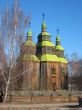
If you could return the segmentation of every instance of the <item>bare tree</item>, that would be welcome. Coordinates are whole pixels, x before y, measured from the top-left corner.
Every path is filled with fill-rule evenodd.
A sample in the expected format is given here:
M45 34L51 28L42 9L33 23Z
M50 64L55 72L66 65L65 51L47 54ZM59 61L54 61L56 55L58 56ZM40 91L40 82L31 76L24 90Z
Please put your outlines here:
M19 1L18 0L14 0L13 3L14 3L13 8L14 9L9 9L7 6L7 8L4 15L2 16L1 17L1 36L3 43L2 42L3 46L2 51L3 51L5 52L0 52L0 54L3 58L5 61L0 62L0 70L4 80L5 86L5 90L4 103L6 100L10 84L12 83L15 78L19 77L18 75L14 77L13 74L16 68L16 67L20 61L18 62L16 62L18 56L20 52L19 51L20 49L19 48L22 43L23 43L23 39L24 31L28 23L28 17L25 16L23 12L19 7L18 5ZM6 74L5 71L4 67L3 62L5 62L6 68ZM22 74L25 73L24 71ZM4 57L5 55L5 59Z
M71 85L71 89L80 90L81 90L82 86L81 87L82 83L82 59L79 58L77 54L78 53L73 53L71 56L69 63L69 84Z

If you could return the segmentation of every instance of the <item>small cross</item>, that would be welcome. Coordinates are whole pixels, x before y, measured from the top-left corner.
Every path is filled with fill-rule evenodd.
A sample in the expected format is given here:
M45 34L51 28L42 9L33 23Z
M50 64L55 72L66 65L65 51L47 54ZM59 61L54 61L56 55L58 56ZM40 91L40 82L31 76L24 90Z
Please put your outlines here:
M61 31L57 28L56 32L57 30L57 37L59 35L59 31Z
M43 16L43 22L45 18L45 16L44 12L42 16Z

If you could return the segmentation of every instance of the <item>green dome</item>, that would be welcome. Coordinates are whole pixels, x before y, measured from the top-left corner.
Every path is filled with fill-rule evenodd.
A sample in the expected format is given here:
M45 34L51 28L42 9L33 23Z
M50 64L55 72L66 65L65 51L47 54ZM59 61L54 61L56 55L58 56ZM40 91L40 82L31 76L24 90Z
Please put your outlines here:
M56 38L56 44L55 49L58 50L63 50L65 49L61 46L60 41L60 37L58 35Z
M51 35L47 32L46 31L46 25L45 21L43 21L42 26L42 31L38 36L38 37L45 36L49 36Z
M56 38L56 41L60 41L60 37L58 35Z
M27 47L29 45L36 46L36 45L33 41L29 40L27 40L25 44Z
M30 28L27 33L27 36L32 36L32 32Z
M41 60L39 61L52 61L59 62L59 58L55 55L47 54L43 54L45 55L39 56L37 57Z
M55 48L57 50L63 50L64 52L64 48L60 45L56 45Z
M53 46L51 47L55 46L52 42L48 41L43 41L39 43L36 45L41 46Z

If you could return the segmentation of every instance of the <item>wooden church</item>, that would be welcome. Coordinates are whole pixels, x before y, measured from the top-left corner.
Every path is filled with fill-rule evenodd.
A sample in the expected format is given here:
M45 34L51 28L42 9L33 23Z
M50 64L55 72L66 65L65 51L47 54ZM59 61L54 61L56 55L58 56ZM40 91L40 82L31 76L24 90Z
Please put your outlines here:
M54 45L51 41L51 35L47 32L46 28L47 28L44 18L41 27L41 31L37 38L38 38L37 44L34 43L32 39L32 32L30 26L27 34L27 38L26 42L21 45L20 51L20 55L17 61L20 61L20 63L17 68L17 70L21 73L19 74L23 74L17 81L17 86L16 90L20 90L24 91L31 90L54 90L67 89L67 79L68 61L65 59L64 54L64 49L61 45L60 37L57 30L56 42Z

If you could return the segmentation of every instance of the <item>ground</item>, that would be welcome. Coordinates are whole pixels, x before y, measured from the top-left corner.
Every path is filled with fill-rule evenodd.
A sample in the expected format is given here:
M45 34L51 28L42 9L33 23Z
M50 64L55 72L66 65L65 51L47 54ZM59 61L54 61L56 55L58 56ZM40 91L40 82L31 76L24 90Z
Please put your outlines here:
M79 97L77 96L71 95L61 96L63 95L58 95L54 94L53 96L51 95L45 95L47 96L39 95L40 96L34 95L26 96L16 95L18 96L14 95L13 94L12 99L9 95L6 102L4 103L0 103L0 110L82 110L81 106L79 106ZM82 103L81 104L82 106Z
M19 104L12 103L8 104L0 104L0 110L82 110L81 106L80 108L78 103L53 103L39 104Z

